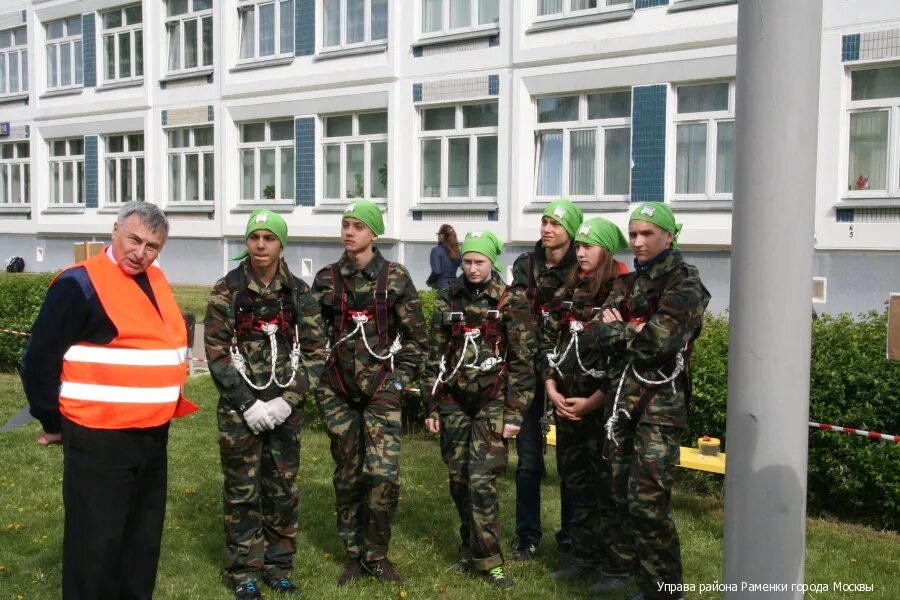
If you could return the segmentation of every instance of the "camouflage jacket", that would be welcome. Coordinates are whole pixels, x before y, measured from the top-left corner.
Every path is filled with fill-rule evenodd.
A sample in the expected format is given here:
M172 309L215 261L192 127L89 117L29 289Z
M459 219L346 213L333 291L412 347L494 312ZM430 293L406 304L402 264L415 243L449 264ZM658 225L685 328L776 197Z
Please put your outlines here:
M345 386L349 395L356 396L358 391L369 397L388 381L397 386L403 386L418 378L427 353L427 332L418 293L407 270L400 264L386 261L376 247L374 256L365 267L358 269L345 252L337 263L325 267L316 274L313 287L318 299L332 349L326 368L331 385ZM363 326L365 341L361 335L354 336L338 344L339 340L353 331L356 326L349 311L368 311L369 319ZM370 354L364 342L377 354L384 356L398 335L402 346L394 357L394 372L390 371L390 360L379 360ZM381 301L386 311L386 323L378 324L376 294L377 289L382 294ZM334 279L335 270L342 281L336 283ZM343 323L337 316L344 310ZM335 293L342 288L343 294ZM387 269L385 278L382 270Z
M575 253L575 244L571 243L563 259L557 264L552 267L547 267L543 243L539 240L532 251L521 254L513 264L512 286L523 291L532 308L537 344L542 337L541 331L543 326L542 307L551 302L564 285L578 265Z
M319 307L307 284L291 274L286 263L281 260L275 277L266 288L253 273L249 259L245 259L238 267L215 284L210 294L204 323L206 355L212 377L223 400L235 410L243 410L256 399L267 400L281 395L292 406L300 405L306 393L317 386L324 362L325 338ZM247 376L259 387L268 383L272 371L270 341L268 335L259 330L259 321L278 320L280 310L287 326L276 333L277 355L275 374L277 381L285 384L291 377L290 355L295 335L294 322L298 325L301 365L292 383L284 389L273 383L261 391L251 388L231 363L230 349L238 329L238 348L246 363ZM237 300L229 287L229 278L246 286L246 293L238 292ZM298 305L295 312L289 281L296 287Z
M687 410L686 403L690 395L689 355L693 340L699 335L710 294L701 281L698 270L692 265L685 263L679 251L674 250L654 265L618 278L603 307L618 309L624 321L605 324L596 321L587 331L590 339L611 356L608 378L609 389L614 394L625 366L631 361L641 377L650 380L660 380L672 374L677 354L684 350L685 372L670 384L653 386L640 382L629 369L623 386L620 404L633 413L645 402L644 422L680 427L686 426ZM645 323L639 334L636 328L639 323Z
M570 290L561 289L555 302L549 304L548 317L544 323L538 362L543 380L556 379L560 393L566 396L588 396L595 392L604 382L604 378L597 378L583 372L578 362L579 355L584 368L605 371L607 366L607 354L583 335L579 334L577 354L573 343L557 369L552 368L549 361L550 354L555 352L562 356L574 337L569 328L569 319L575 319L580 322L586 324L600 320L603 303L611 291L615 280L608 281L596 295L591 293L590 286L593 275L578 280L574 288Z
M436 417L436 408L440 402L447 401L454 391L485 401L496 398L505 398L504 423L520 426L535 385L532 357L535 349L531 310L523 290L506 286L498 274L494 273L491 280L483 285L476 286L469 284L463 274L451 281L448 288L440 291L435 300L432 320L430 356L425 368L423 395L428 399L432 416ZM503 358L504 362L496 368L483 372L462 365L454 377L438 388L433 398L431 391L439 375L441 358L445 360L445 377L449 377L459 360L464 343L462 326L469 328L482 328L478 338L474 340L475 352L468 348L463 362L481 365L488 358ZM495 320L488 312L493 310L500 310ZM488 328L495 329L495 334L486 332Z

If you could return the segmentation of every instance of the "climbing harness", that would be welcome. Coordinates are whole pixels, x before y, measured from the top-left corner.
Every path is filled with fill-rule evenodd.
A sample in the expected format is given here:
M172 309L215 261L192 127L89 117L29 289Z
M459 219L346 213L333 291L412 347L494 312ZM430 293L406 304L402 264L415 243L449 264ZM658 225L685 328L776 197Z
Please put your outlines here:
M298 341L299 337L298 329L296 325L293 345L290 354L291 376L287 382L283 383L279 381L276 375L276 367L278 355L278 349L276 335L280 328L278 322L276 320L267 323L263 322L260 326L261 331L267 335L269 340L271 353L271 371L269 379L265 385L257 386L247 375L246 359L241 354L237 342L236 336L232 336L232 344L230 348L231 363L249 386L258 391L264 390L274 384L283 389L289 387L293 382L299 367L301 354Z
M574 350L578 366L583 373L593 378L599 379L605 376L605 370L595 369L585 367L583 363L580 351L579 338L585 327L584 323L573 316L568 316L567 320L570 336L569 341L562 353L558 351L560 339L557 340L557 344L553 351L547 357L550 366L562 377L563 375L559 367L565 360L571 351ZM563 306L568 305L567 311L571 311L572 301L564 301ZM593 307L592 312L600 310L600 307Z
M490 356L479 363L479 357L481 353L475 340L481 338L481 328L463 327L463 345L459 353L459 358L450 374L446 375L447 370L446 355L442 356L439 366L439 372L431 392L433 396L440 385L452 380L463 367L483 372L488 372L502 365L505 360L505 356ZM471 347L473 357L469 363L465 363L466 355ZM456 314L462 313L451 313L451 315Z
M330 340L326 343L325 354L327 361L331 356L333 348L341 344L358 336L362 339L365 347L369 354L374 358L381 361L389 360L391 371L394 369L394 357L402 348L401 337L399 332L391 344L388 353L383 355L379 355L371 348L364 330L364 325L370 321L368 310L361 311L349 310L348 314L355 325L355 327L351 332L344 335L332 346Z

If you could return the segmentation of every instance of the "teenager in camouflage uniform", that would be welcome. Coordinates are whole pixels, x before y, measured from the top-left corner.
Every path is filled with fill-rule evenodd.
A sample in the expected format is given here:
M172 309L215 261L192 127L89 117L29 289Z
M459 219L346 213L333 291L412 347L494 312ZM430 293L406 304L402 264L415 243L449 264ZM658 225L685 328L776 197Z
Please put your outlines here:
M280 253L286 245L287 227L283 219L273 211L259 210L252 212L246 228L246 251L235 259L243 262L216 283L210 295L205 322L205 346L210 372L220 394L217 413L220 453L224 477L223 499L225 532L226 574L238 600L260 599L258 579L281 593L297 592L289 577L296 545L298 492L295 481L298 471L304 395L317 385L324 360L324 330L318 305L307 284L292 275Z
M578 266L573 241L582 220L582 210L567 200L555 200L547 206L541 219L541 240L536 243L533 250L520 255L514 263L512 286L524 292L531 306L535 325L536 340L542 339L543 307L551 302ZM516 442L518 462L516 472L516 539L512 556L516 560L530 560L535 558L542 535L541 520L541 482L545 472L544 447L546 401L543 386L536 386ZM557 548L561 558L571 554L571 542L567 529L571 518L572 504L566 486L561 484L561 529L556 535ZM540 367L535 356L534 367L536 380L540 380Z
M333 478L336 497L338 531L347 552L347 562L338 582L341 586L369 574L382 581L399 582L400 578L387 555L391 532L390 525L399 497L399 459L401 432L401 393L411 380L417 379L426 354L427 335L420 298L406 269L401 265L387 261L373 244L377 236L385 233L380 209L370 201L359 200L351 204L344 213L341 225L341 237L345 250L339 261L318 271L313 286L319 300L328 332L329 346L323 378L316 395L331 442L331 452L336 465Z
M628 574L611 570L604 559L607 545L601 523L606 520L606 533L619 526L612 499L610 470L602 455L603 439L603 392L600 388L605 376L607 355L580 337L587 323L600 319L600 310L617 277L627 272L627 266L615 260L614 255L629 246L617 225L598 216L585 222L579 227L575 241L579 268L574 272L555 300L545 307L550 316L545 320L539 358L547 397L555 407L557 452L561 478L572 499L573 511L568 530L573 540L572 562L551 574L554 580L570 580L591 576L602 567L607 575L623 576Z
M463 274L437 295L433 311L431 349L424 379L431 409L426 425L432 433L440 433L442 458L448 466L450 492L460 517L460 544L458 568L478 571L490 583L501 588L513 588L514 582L505 570L500 541L500 514L496 478L506 470L508 440L519 431L530 394L535 384L532 362L534 340L530 307L521 290L509 289L500 278L497 258L504 246L492 232L478 232L467 235L461 249Z
M657 201L640 204L632 213L629 224L629 242L635 257L635 272L618 279L603 307L602 322L589 328L587 337L612 357L608 370L609 386L606 454L611 455L614 498L626 535L623 543L607 538L619 569L634 571L640 590L630 600L680 597L661 591L662 584L683 584L679 540L671 514L673 471L679 456L680 439L686 424L690 386L689 360L693 341L699 334L710 296L694 266L686 263L674 245L681 228L668 206ZM606 583L613 589L622 586L605 577L596 586Z

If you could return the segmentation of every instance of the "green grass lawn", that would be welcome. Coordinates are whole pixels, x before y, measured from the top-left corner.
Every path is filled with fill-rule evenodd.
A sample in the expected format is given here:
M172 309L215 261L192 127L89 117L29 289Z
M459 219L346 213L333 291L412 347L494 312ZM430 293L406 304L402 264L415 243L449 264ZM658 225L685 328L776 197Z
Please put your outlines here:
M408 435L403 444L401 502L394 524L391 556L406 580L404 589L367 582L340 589L334 585L343 561L335 526L331 460L325 435L315 431L305 433L299 482L301 493L301 527L294 573L304 598L375 599L565 598L582 594L589 584L555 585L547 577L554 564L551 533L547 536L539 562L530 565L513 564L511 571L518 585L510 592L498 592L471 578L449 570L457 545L457 522L435 440L419 435ZM231 599L220 578L223 566L220 475L214 418L215 392L208 376L191 380L189 394L202 405L201 411L172 425L170 447L169 502L156 597L162 599ZM56 599L60 597L60 566L63 511L61 497L61 448L40 448L34 441L39 425L34 423L0 436L0 462L5 470L0 476L0 599ZM808 523L806 568L808 583L867 583L876 586L872 593L835 593L806 595L810 598L857 598L895 600L900 592L900 535L811 518ZM698 584L722 580L722 506L719 499L675 492L675 512L681 538L686 582ZM0 374L0 423L4 423L25 404L17 376ZM545 531L553 532L558 525L558 485L551 453L547 456L551 472L545 482L543 513ZM514 497L513 465L501 481L501 501L505 539L512 538ZM719 594L693 593L688 598L716 598ZM606 596L618 600L623 594Z
M197 323L202 323L205 316L207 306L207 302L212 286L177 284L172 284L173 291L180 308L185 311L193 312L196 318Z

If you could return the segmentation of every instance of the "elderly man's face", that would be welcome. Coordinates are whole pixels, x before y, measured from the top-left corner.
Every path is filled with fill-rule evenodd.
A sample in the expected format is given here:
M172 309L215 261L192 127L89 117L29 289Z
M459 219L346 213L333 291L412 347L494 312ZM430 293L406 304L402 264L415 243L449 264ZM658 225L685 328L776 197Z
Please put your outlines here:
M158 256L166 240L166 234L162 230L152 231L144 224L139 215L131 214L120 227L118 221L114 225L112 236L112 253L122 271L129 275L133 276L146 271Z

